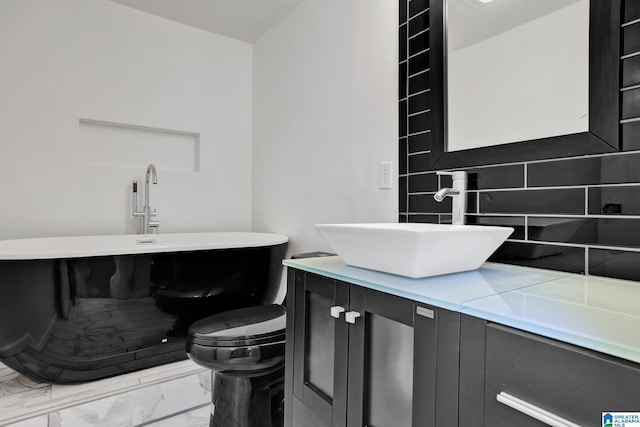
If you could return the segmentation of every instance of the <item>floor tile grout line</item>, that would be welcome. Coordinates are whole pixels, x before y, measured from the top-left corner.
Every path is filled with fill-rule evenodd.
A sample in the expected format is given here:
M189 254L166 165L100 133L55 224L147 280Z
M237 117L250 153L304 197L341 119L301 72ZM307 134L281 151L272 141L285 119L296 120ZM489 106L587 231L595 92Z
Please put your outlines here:
M192 411L206 407L212 405L208 401L207 403L201 404L194 407L181 410L175 413L165 415L156 419L147 421L140 424L137 424L131 427L142 427L163 421Z

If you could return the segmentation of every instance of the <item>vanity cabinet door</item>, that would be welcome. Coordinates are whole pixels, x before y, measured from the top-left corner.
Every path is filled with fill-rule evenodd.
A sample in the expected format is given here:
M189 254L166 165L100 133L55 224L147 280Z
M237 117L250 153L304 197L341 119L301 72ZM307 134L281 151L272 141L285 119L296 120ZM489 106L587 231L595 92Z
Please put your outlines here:
M395 296L313 274L295 270L289 272L287 343L286 427L429 427L458 425L458 378L460 317L458 313L440 309Z
M603 412L640 412L640 371L635 364L603 355L589 350L495 324L488 324L486 332L485 426L505 426L536 427L548 425L535 417L541 414L560 418L582 426L601 426Z
M346 422L347 378L348 324L344 322L344 312L348 308L349 296L349 285L328 278L312 274L303 274L296 277L295 286L293 369L293 394L305 408L298 405L293 414L292 422L294 426L301 426L310 423L309 417L303 416L307 408L328 426L335 427L344 427Z
M436 425L436 391L437 328L439 313L435 308L420 305L409 300L356 286L350 286L350 308L345 320L356 320L349 328L349 362L348 381L349 385L347 419L347 427L381 427L385 426L402 427L430 427ZM450 383L457 387L457 373ZM456 413L457 403L454 403L450 413ZM456 401L457 390L450 396ZM458 369L454 359L453 368ZM438 425L455 425L449 423Z

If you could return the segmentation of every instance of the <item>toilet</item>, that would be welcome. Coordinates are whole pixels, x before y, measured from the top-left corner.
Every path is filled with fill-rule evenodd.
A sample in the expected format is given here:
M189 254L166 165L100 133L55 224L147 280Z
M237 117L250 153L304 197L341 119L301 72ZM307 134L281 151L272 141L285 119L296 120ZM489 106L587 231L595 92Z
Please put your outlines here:
M186 347L188 357L197 364L212 371L210 427L282 427L284 423L284 373L286 310L282 305L271 304L232 310L207 317L192 324L189 329Z

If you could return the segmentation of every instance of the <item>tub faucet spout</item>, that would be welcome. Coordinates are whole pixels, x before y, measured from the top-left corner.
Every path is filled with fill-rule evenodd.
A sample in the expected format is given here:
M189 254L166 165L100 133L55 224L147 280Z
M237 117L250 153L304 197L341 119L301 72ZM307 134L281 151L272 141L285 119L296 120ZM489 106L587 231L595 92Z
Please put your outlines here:
M149 235L151 231L151 227L159 227L159 222L155 221L155 222L149 221L152 214L149 202L150 186L150 177L152 180L153 184L157 184L157 174L155 166L153 164L149 164L146 170L145 179L145 194L144 217L144 233Z

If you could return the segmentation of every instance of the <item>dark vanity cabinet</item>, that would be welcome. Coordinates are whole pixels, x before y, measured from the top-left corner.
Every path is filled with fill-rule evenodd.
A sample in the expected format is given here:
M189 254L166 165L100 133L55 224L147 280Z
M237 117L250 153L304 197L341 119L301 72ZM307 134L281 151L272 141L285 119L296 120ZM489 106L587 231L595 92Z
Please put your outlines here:
M461 320L461 333L460 396L459 400L460 426L477 427L499 426L538 427L550 425L602 426L604 412L640 412L640 369L637 364L579 347L501 325L462 315ZM552 420L559 422L553 425Z
M570 426L601 426L607 413L640 412L640 364L458 312L431 306L357 285L290 268L288 294L285 426L290 427L428 427L436 426L493 427L499 426L538 427L547 425ZM549 333L554 334L554 325L549 325Z
M364 426L423 427L457 424L459 314L299 270L289 269L287 343L286 426L291 427L360 427Z

